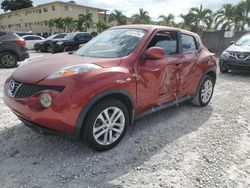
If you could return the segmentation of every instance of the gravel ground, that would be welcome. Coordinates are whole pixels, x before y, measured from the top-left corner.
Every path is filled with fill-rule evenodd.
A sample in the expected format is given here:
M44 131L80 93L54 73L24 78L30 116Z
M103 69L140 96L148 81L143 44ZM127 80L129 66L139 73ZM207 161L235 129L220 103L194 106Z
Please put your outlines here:
M187 187L250 187L250 108L250 87L249 83L250 75L245 73L237 73L219 74L213 98L210 104L204 108L193 107L189 104L184 104L176 108L171 108L137 120L129 129L125 137L120 144L110 151L102 152L95 152L80 142L66 140L55 136L44 136L36 133L23 125L11 112L4 103L2 97L3 84L5 80L15 69L0 69L0 172L1 187L120 187ZM32 58L36 58L39 54L32 53Z

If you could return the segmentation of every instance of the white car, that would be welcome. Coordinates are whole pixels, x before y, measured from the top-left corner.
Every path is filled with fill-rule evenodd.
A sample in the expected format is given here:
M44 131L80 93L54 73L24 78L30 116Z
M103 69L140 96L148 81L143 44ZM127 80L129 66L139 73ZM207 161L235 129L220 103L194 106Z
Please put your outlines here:
M21 37L26 41L26 48L32 50L30 49L34 49L34 47L35 43L39 42L45 39L45 38L42 37L37 35L26 35Z

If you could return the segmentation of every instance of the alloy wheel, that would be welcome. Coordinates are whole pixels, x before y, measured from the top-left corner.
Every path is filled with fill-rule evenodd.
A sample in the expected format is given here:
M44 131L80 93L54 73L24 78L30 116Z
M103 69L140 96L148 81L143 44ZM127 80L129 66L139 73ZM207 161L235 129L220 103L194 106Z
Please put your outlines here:
M203 103L207 103L210 99L212 95L213 91L213 84L211 80L206 80L203 85L202 87L201 94L201 99Z
M124 114L122 110L116 107L109 107L101 112L97 117L94 123L93 130L93 135L96 142L101 145L105 146L110 145L116 141L122 135L125 125L125 118Z
M11 67L15 65L16 61L14 57L11 55L6 54L6 55L3 56L1 61L2 61L3 66L7 67Z

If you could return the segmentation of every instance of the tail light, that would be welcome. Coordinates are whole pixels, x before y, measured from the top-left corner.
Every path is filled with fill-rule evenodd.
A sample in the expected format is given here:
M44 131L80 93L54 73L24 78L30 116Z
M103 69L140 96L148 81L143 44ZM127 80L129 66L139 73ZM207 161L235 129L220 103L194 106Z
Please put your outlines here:
M25 46L26 44L26 42L24 40L20 39L16 40L16 41L19 46Z

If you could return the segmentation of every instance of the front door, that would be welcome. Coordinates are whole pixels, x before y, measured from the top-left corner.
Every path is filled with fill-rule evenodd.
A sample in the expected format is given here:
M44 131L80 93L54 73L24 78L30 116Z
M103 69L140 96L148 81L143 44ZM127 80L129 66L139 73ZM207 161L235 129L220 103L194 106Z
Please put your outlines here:
M148 49L155 46L160 47L164 49L166 55L164 59L154 60L145 59L147 60L141 60L138 73L137 94L137 104L140 110L144 111L145 110L156 105L160 105L167 102L175 100L177 98L179 90L179 77L178 73L180 64L182 60L182 56L178 53L177 36L177 32L173 31L158 31L152 39L147 48Z

